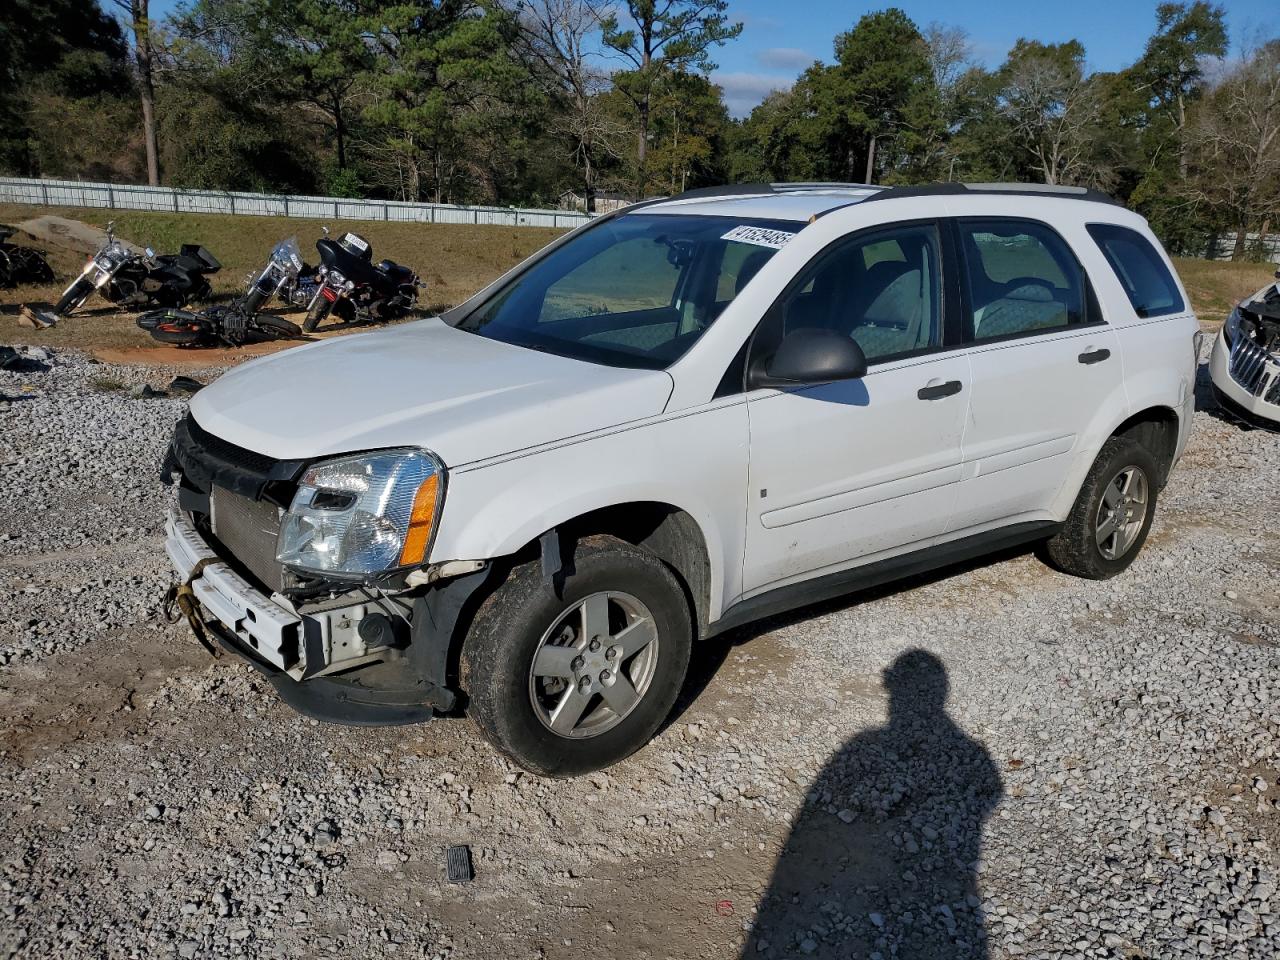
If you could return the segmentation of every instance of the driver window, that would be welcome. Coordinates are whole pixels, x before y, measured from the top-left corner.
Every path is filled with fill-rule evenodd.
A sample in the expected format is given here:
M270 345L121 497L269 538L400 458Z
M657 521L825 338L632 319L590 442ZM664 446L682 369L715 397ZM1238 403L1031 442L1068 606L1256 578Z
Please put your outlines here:
M941 345L939 255L939 239L934 224L897 227L853 236L827 249L805 271L775 308L782 314L783 335L803 327L832 329L855 339L868 361L883 360L934 348Z
M1047 226L1021 221L960 221L961 242L964 250L970 309L966 317L965 340L975 342L1060 329L1084 322L1083 278L1080 267L1064 241Z

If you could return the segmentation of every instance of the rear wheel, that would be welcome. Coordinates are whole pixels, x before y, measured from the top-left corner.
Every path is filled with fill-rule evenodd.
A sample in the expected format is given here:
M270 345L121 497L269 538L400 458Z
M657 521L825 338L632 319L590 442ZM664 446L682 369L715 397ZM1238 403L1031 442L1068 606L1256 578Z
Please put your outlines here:
M1044 545L1046 561L1061 571L1089 579L1107 579L1123 571L1133 562L1145 542L1154 516L1159 472L1154 458L1145 447L1126 437L1112 437L1104 444L1088 474L1062 530Z
M539 774L558 777L578 775L616 763L647 743L671 710L684 680L691 651L692 627L685 595L667 567L652 554L610 537L598 536L580 540L558 597L536 560L517 567L480 608L463 648L461 676L470 698L469 712L489 741L519 765Z
M64 315L79 307L92 292L94 288L92 283L86 279L80 278L71 285L54 307L54 313Z

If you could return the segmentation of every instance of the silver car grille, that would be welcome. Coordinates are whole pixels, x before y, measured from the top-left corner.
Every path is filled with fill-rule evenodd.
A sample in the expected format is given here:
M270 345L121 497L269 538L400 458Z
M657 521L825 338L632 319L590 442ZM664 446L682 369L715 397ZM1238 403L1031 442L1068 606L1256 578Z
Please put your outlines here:
M1240 386L1254 396L1261 397L1272 403L1280 401L1280 362L1267 351L1243 334L1237 334L1231 346L1229 369L1232 379Z
M279 508L270 502L252 500L215 485L211 493L211 521L214 535L233 557L270 591L278 591L284 588L284 568L275 560L277 539L281 522Z

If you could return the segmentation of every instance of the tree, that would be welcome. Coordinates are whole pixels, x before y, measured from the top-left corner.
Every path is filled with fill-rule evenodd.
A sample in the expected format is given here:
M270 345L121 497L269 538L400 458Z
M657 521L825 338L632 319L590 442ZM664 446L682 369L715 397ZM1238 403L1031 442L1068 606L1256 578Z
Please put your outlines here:
M615 85L634 106L637 116L637 161L638 193L643 196L647 185L647 156L649 141L651 105L655 87L667 72L710 72L715 67L710 58L710 50L740 36L742 23L730 24L726 15L727 0L627 0L625 7L631 25L624 30L616 14L611 14L602 21L604 43L630 63L634 68L615 76Z
M521 8L521 50L534 75L557 110L551 124L570 144L573 161L581 170L587 212L594 212L597 174L602 158L619 159L615 145L622 131L606 107L601 95L608 89L608 76L596 65L599 56L590 42L606 18L601 0L533 0Z
M1001 111L1034 161L1034 168L1045 184L1075 183L1088 178L1087 161L1091 141L1090 132L1098 117L1100 106L1096 88L1087 81L1084 71L1084 48L1078 41L1050 44L1019 39L1000 72L1003 86Z
M527 96L527 73L513 54L518 27L512 15L493 0L438 0L432 3L403 3L392 0L367 0L365 20L378 60L364 117L375 127L376 142L367 144L369 160L383 185L401 199L418 200L429 192L437 203L476 191L493 196L495 166L509 158L503 136L517 124L522 99Z
M652 147L649 164L656 178L659 173L665 176L665 192L674 195L689 188L723 182L725 175L725 143L730 122L720 89L701 74L677 72L668 74L655 89L652 105Z
M1246 253L1247 236L1251 226L1268 224L1280 214L1280 40L1273 40L1259 47L1245 51L1238 65L1228 71L1204 99L1189 126L1189 195L1206 206L1219 221L1230 225L1236 233L1232 259L1242 259Z
M143 134L145 143L148 184L157 187L160 182L159 153L155 107L155 89L153 73L153 59L152 32L149 14L149 0L115 0L116 5L128 15L134 38L134 56L142 112Z
M1178 140L1179 173L1182 178L1186 178L1186 157L1181 138L1186 127L1188 105L1200 96L1204 83L1203 63L1207 57L1222 58L1228 50L1224 8L1201 0L1190 4L1166 2L1157 6L1157 30L1148 41L1143 55L1131 71L1139 88L1146 93L1151 111L1166 121L1165 125Z
M126 67L127 49L119 25L92 0L7 0L0 4L0 79L4 92L0 97L0 170L21 175L38 175L42 173L75 174L78 170L41 166L56 154L74 163L66 152L58 149L57 138L72 133L58 128L62 107L67 107L66 119L78 117L90 122L94 106L118 122L124 117L116 91L133 91ZM115 167L116 159L108 155L120 142L95 142L98 165ZM40 117L32 115L38 101ZM120 165L125 169L130 165L120 157ZM78 121L74 130L84 129Z

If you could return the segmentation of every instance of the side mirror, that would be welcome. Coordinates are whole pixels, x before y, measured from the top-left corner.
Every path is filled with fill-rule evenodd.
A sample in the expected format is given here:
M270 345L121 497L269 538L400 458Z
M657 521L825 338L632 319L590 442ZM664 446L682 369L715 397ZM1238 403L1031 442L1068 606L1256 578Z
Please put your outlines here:
M773 355L763 365L763 370L753 373L751 387L783 387L807 384L819 384L859 378L867 373L867 360L860 346L850 337L830 330L818 328L800 328L785 337Z
M156 256L154 249L149 246L145 248L145 254L148 259L154 260Z

